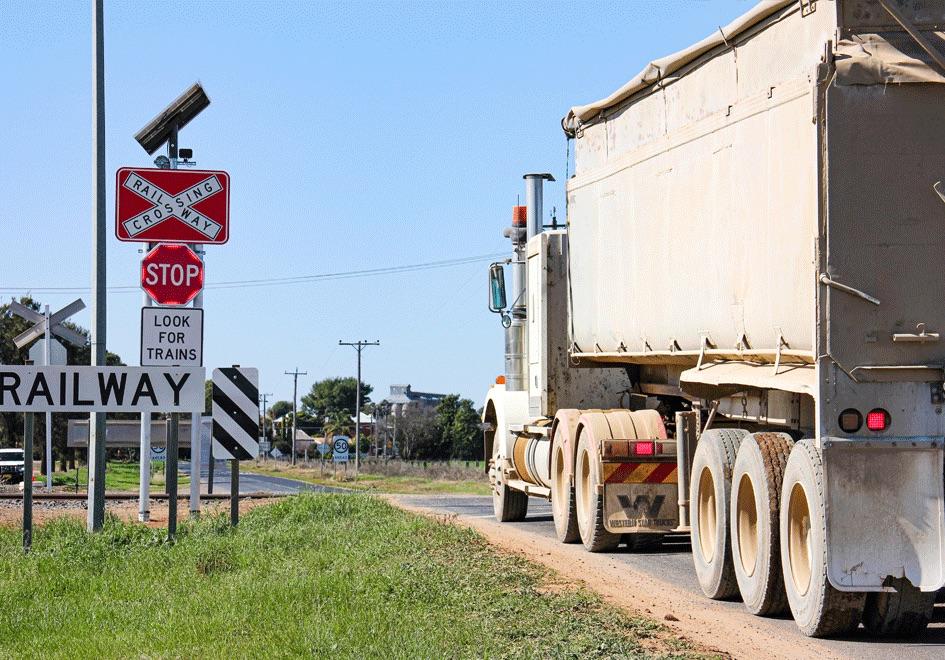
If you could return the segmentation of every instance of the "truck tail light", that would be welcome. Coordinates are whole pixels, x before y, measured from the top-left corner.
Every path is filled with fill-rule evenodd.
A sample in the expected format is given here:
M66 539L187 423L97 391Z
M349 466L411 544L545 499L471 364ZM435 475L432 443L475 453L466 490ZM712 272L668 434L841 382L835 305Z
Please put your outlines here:
M861 414L857 409L849 408L841 412L838 422L840 427L843 432L853 434L861 429L863 422L863 418Z
M866 421L867 428L872 431L884 431L889 427L891 420L890 414L885 409L877 408L872 410L867 414Z
M632 450L634 455L639 456L652 456L656 454L656 443L652 441L644 441L632 443Z

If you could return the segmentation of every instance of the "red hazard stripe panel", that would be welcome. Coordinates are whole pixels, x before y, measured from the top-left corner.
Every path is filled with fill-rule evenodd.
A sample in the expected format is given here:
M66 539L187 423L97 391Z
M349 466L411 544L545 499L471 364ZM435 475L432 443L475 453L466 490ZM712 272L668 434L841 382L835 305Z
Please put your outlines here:
M645 478L644 483L665 483L671 475L676 476L672 473L675 473L677 469L676 463L661 463Z
M637 463L623 463L614 468L612 472L605 478L605 483L621 483L641 464Z

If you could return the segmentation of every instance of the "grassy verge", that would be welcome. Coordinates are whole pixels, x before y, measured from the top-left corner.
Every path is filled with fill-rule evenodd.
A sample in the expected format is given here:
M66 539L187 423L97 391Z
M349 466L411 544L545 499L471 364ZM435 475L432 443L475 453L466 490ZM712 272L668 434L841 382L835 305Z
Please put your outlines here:
M307 495L249 511L236 531L229 529L223 516L183 524L176 545L168 544L163 531L109 520L102 534L88 537L79 521L62 520L49 523L36 531L33 553L23 556L17 530L0 530L0 581L4 586L4 605L0 610L0 657L297 657L369 658L378 657L567 657L690 656L692 651L658 624L606 606L594 595L568 585L554 584L548 571L522 559L497 553L476 532L405 513L376 498L359 495Z
M106 490L115 491L136 491L139 486L139 463L109 461L106 467ZM76 470L65 472L53 472L53 482L55 486L75 487L76 479ZM163 487L165 483L165 476L160 463L153 463L150 485ZM79 488L83 490L88 482L88 467L80 467L78 471ZM179 474L178 479L179 485L189 484L189 475Z
M321 468L294 467L270 462L247 467L248 471L260 474L295 479L319 485L334 486L380 493L405 494L419 494L432 493L490 495L491 489L487 482L462 479L458 480L438 479L414 475L383 475L362 472L357 480L353 479L353 465L346 474L339 468L337 472L338 478L334 478L332 465L327 463L323 473Z

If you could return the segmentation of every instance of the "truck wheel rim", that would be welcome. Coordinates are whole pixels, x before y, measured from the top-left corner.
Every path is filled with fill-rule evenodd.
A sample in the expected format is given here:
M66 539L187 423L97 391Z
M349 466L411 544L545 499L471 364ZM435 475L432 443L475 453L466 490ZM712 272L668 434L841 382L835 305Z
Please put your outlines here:
M554 473L552 481L554 487L553 500L553 505L555 509L559 509L566 500L565 499L568 495L568 485L565 478L564 471L564 457L562 448L558 447L554 454Z
M738 493L736 505L738 544L740 563L746 575L751 577L756 569L759 542L758 515L753 484L749 476L744 473L739 482Z
M590 507L590 490L591 486L590 469L590 464L588 452L584 451L580 453L580 488L581 492L580 505L581 520L587 520Z
M699 479L698 502L699 546L705 563L711 563L714 557L716 538L716 527L717 521L714 480L709 467L704 467Z
M812 573L811 526L808 501L805 490L800 483L795 483L792 489L790 499L788 511L788 539L789 559L791 570L791 577L796 591L802 596L806 594L809 588Z

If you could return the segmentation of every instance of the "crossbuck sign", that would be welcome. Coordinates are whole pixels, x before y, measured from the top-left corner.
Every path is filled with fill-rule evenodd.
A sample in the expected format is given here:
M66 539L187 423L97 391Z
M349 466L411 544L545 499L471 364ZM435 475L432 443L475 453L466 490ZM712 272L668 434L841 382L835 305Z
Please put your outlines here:
M116 234L119 240L140 242L225 243L228 239L229 175L223 171L212 171L121 168L117 172L116 189Z

